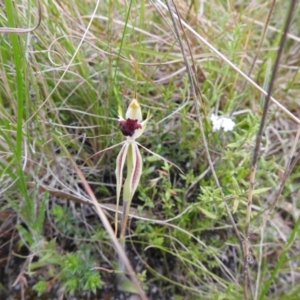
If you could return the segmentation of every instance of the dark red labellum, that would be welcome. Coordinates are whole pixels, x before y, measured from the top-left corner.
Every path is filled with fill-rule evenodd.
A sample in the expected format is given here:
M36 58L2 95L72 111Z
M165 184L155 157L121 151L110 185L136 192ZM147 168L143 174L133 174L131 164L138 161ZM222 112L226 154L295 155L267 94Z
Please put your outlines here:
M134 133L136 129L141 129L142 127L142 126L139 122L138 124L138 120L133 120L128 118L127 120L123 120L119 121L120 127L122 132L124 136L133 136Z

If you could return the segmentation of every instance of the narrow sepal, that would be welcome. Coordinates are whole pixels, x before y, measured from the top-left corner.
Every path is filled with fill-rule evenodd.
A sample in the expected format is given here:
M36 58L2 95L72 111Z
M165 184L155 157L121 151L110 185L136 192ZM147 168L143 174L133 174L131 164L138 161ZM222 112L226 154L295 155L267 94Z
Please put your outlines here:
M115 233L117 236L118 226L118 216L120 197L122 187L123 175L123 170L128 151L129 145L128 143L124 143L118 155L116 163L116 172L115 170L116 176L117 193L116 206L116 212L117 210L115 217Z
M124 206L126 202L126 211L123 217L122 227L121 232L121 236L124 236L126 228L129 211L131 204L132 199L135 192L139 183L142 172L143 163L141 155L138 147L135 143L131 143L127 155L127 162L128 172L127 177L124 184L123 193L123 200Z
M130 143L130 146L128 150L127 157L127 166L128 170L127 177L124 184L124 190L123 197L124 201L128 201L130 205L130 203L139 183L142 172L142 159L138 146L134 143Z

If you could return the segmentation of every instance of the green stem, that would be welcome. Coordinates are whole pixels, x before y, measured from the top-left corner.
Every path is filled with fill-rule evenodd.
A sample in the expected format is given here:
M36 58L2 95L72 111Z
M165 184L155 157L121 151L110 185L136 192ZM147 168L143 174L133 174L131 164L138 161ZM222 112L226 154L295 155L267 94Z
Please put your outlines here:
M130 205L131 204L127 201L123 201L123 210L121 224L121 231L119 239L120 244L122 247L125 252L126 241L125 237L127 225L129 211ZM125 271L125 267L123 262L121 259L119 262L119 270L121 271Z

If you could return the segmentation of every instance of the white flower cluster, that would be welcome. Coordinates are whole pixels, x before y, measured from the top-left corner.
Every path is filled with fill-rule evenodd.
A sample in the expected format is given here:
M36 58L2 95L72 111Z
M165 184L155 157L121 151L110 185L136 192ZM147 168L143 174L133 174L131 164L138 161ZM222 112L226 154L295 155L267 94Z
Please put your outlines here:
M235 121L234 123L230 118L227 118L222 116L218 116L214 114L213 113L210 117L210 119L213 125L213 130L214 132L219 130L222 129L226 132L228 131L232 131L235 125Z

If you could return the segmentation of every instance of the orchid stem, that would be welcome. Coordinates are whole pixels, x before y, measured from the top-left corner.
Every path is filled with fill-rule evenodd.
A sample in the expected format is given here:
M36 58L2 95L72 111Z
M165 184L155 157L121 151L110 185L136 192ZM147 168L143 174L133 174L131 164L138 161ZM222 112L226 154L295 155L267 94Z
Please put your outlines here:
M120 236L120 239L124 237L126 233L126 229L128 218L129 208L130 206L128 201L123 201L123 209L122 220L122 224Z
M123 201L123 209L121 223L121 230L120 234L119 241L124 251L125 251L125 241L126 243L125 237L129 211L130 205L129 201ZM119 270L121 271L125 271L125 267L123 262L121 259L119 262Z

